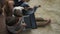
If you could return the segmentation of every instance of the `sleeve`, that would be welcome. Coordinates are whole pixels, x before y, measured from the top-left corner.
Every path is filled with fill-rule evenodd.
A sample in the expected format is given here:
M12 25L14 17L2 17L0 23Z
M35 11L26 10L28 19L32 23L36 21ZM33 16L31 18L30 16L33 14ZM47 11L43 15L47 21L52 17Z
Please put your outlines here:
M36 12L37 8L38 7L33 7L35 8L30 8L26 11L27 10L22 10L24 15L30 15Z
M25 3L21 4L22 7L30 7L28 3L27 2L23 2Z
M38 7L39 6L34 6L33 8L29 8L26 13L27 14L29 15L35 13Z

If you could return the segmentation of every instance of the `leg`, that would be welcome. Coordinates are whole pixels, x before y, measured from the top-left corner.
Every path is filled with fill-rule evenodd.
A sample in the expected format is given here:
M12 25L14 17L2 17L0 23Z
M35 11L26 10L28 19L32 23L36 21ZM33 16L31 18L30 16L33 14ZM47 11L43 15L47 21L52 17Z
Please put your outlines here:
M27 25L26 29L27 28L31 28L30 16L28 17L24 17L24 20Z
M51 23L51 19L47 18L43 18L39 17L41 18L36 18L38 28L39 27L44 27L50 24Z
M30 15L30 19L31 23L33 29L37 28L37 26L34 13Z

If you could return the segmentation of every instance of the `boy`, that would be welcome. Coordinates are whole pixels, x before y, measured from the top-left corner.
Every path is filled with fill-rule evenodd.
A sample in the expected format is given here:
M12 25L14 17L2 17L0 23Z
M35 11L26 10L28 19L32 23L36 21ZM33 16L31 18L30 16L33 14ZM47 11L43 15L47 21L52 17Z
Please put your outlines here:
M25 28L26 24L22 22L22 17L23 15L21 9L22 11L23 7L14 7L13 9L13 13L12 17L8 17L6 20L7 30L9 34L18 34Z

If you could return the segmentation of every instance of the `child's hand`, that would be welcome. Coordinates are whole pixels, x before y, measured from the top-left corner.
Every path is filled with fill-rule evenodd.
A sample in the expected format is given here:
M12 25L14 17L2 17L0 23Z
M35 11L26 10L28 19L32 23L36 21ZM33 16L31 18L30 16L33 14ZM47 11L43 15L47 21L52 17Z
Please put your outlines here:
M37 5L33 7L38 8L42 6L40 5Z
M21 26L25 27L26 25L27 27L26 23L22 23Z

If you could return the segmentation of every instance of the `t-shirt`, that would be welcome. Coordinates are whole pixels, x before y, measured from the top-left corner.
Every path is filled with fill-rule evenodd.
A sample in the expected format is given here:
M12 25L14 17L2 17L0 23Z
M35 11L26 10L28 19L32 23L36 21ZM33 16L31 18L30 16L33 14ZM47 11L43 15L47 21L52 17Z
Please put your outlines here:
M8 26L7 24L7 30L12 33L15 34L17 33L15 32L21 29L22 30L24 28L21 28L22 19L19 19L18 24L14 26Z

